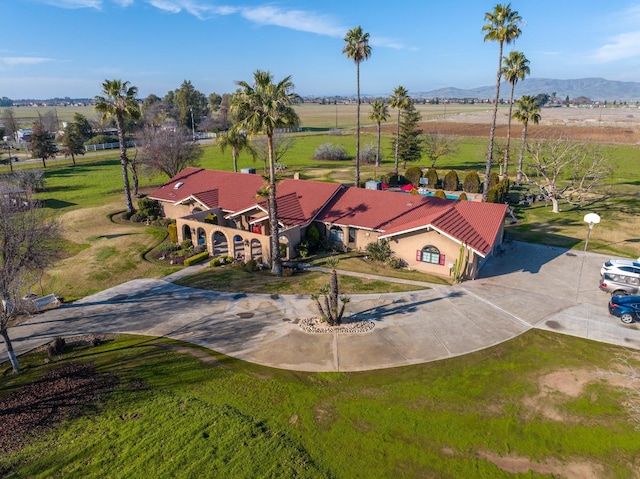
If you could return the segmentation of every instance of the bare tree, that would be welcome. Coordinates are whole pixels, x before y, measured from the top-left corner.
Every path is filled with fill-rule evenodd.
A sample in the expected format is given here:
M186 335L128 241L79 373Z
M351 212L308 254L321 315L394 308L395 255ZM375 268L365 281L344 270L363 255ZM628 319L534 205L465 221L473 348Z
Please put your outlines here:
M280 170L284 167L281 160L284 156L293 146L295 142L295 138L279 131L273 134L273 158L276 170ZM266 175L269 156L268 142L266 135L253 140L252 145L255 152L254 158L257 159L262 160L263 164L264 172Z
M39 281L44 270L58 258L61 251L60 246L61 231L59 223L52 216L47 216L44 210L37 208L29 195L17 193L0 198L0 334L2 338L14 372L19 372L19 365L8 332L8 328L13 320L20 315L30 313L33 303L23 299L24 293L28 288Z
M198 164L203 152L199 145L192 141L191 133L183 128L175 130L158 130L151 128L146 128L141 135L142 144L137 161L146 171L156 173L164 173L170 178L176 175L187 166L194 166Z
M571 204L579 204L599 196L593 191L599 183L611 173L608 160L596 149L581 143L575 143L562 140L541 140L527 146L528 156L523 173L525 182L540 188L542 192L552 203L552 212L559 213L558 201L563 200Z
M1 118L5 131L5 135L13 140L16 140L15 134L20 128L18 121L15 116L13 108L5 108Z
M457 150L455 140L451 137L438 132L430 132L423 135L422 146L423 153L431 162L431 167L434 168L436 163L440 158L456 152Z

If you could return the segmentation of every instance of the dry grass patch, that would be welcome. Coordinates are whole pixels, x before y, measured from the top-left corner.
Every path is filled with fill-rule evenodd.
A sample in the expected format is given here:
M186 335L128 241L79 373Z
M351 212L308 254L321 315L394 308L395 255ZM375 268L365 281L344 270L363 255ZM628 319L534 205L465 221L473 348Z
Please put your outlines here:
M70 243L80 245L78 253L59 262L49 270L43 280L43 286L46 291L52 291L68 299L82 297L105 289L129 280L145 277L161 277L176 269L166 265L158 264L144 260L143 254L160 242L159 233L152 228L143 225L120 223L111 220L110 216L117 211L120 205L112 203L98 207L74 210L62 215L60 219L63 226L65 239Z

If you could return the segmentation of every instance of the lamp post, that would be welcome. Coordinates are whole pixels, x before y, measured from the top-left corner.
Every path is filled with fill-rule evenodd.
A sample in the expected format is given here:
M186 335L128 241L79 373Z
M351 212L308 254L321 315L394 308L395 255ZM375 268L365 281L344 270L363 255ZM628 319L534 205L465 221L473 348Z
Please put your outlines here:
M588 230L586 239L585 243L584 252L586 252L591 231L592 230L594 225L599 223L600 221L600 216L595 213L589 213L584 216L584 221L589 224L588 225Z

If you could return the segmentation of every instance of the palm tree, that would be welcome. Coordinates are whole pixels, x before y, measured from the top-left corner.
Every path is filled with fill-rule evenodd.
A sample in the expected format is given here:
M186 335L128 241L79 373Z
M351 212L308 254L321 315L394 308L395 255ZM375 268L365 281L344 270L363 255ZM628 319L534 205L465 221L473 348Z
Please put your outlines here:
M95 96L95 109L105 116L115 118L117 129L120 148L120 159L126 202L127 213L130 215L135 212L133 205L131 196L128 172L129 161L127 157L125 137L125 118L138 119L141 115L140 107L136 99L138 88L134 86L129 86L130 82L117 79L114 80L105 80L102 84L102 93L106 96Z
M502 172L506 178L508 175L508 169L510 150L511 121L512 117L513 101L515 86L518 80L523 80L525 76L530 74L529 61L522 52L516 51L511 51L508 57L504 57L504 66L502 70L505 79L511 84L511 88L507 132L507 137L505 149L504 162Z
M519 159L516 182L520 184L522 180L522 173L524 154L526 147L526 141L528 124L531 120L534 124L538 124L541 118L540 111L540 107L534 96L524 95L516 103L517 109L513 114L513 118L522 122L523 123L522 140L522 144L520 152Z
M255 155L255 153L245 132L234 127L229 129L226 135L219 136L216 142L223 153L227 147L230 147L232 151L233 165L233 171L238 172L237 163L237 159L241 151L245 149Z
M516 11L511 10L510 4L501 5L497 4L494 8L493 12L486 12L484 18L487 23L483 26L482 31L486 33L484 37L484 41L497 41L499 45L499 61L496 78L496 91L494 101L493 119L490 134L489 148L487 156L485 176L483 192L483 201L487 200L492 161L499 98L500 84L502 73L502 69L503 47L504 43L510 43L520 36L521 32L519 25L522 19Z
M294 127L299 124L299 118L293 107L293 103L300 97L292 92L294 86L289 75L275 85L272 76L268 71L257 70L254 74L253 84L243 81L235 82L240 88L233 96L231 100L231 112L238 118L243 118L236 124L236 128L247 131L249 135L265 134L267 138L269 169L269 181L268 204L271 239L270 243L272 267L272 274L282 274L282 269L279 246L279 229L276 199L276 176L273 146L273 137L277 128Z
M376 156L375 167L380 167L380 154L381 132L381 122L386 122L389 117L389 113L387 105L384 100L375 100L371 106L372 108L370 114L368 118L376 122L377 126L377 147Z
M360 63L371 56L371 48L369 45L369 34L363 32L361 27L359 26L348 31L344 38L345 44L343 48L343 52L349 59L353 59L356 65L357 79L357 119L356 142L356 155L355 184L357 189L360 184L360 101Z
M399 151L400 135L401 113L409 107L411 103L411 99L408 95L408 90L401 86L397 86L394 90L389 103L391 107L397 109L397 127L395 147L395 167L394 169L395 175L398 175L398 159Z

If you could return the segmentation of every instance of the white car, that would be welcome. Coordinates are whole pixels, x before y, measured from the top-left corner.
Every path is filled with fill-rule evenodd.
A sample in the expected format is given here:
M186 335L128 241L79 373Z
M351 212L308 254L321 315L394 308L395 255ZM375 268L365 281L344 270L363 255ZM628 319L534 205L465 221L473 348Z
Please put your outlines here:
M640 277L640 261L627 260L621 259L611 259L603 264L600 272L602 277L605 273L614 274L620 274L630 276Z

